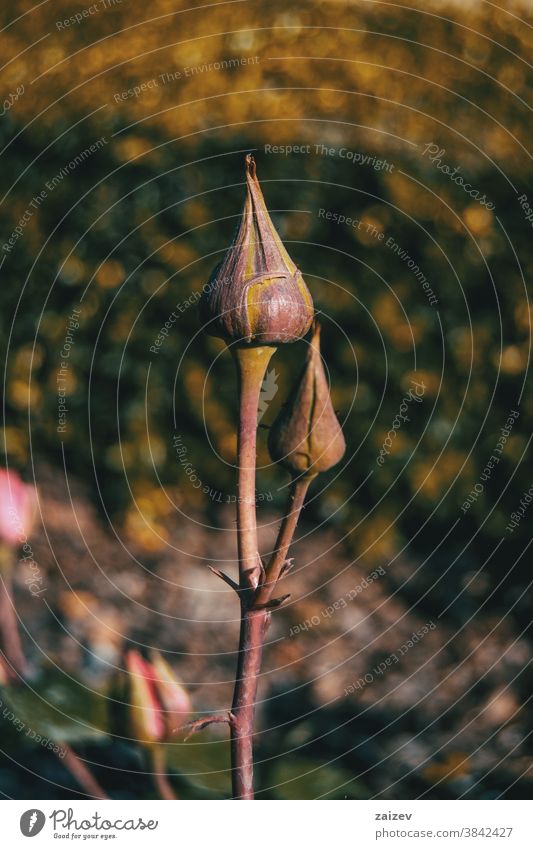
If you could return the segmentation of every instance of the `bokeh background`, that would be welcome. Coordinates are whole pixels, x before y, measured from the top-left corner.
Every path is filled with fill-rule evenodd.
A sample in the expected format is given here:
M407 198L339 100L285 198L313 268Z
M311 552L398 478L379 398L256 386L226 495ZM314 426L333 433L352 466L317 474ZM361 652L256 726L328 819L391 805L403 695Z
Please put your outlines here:
M33 678L1 696L27 724L72 743L114 797L144 798L154 793L144 755L127 734L109 736L112 682L124 645L159 648L188 687L198 714L229 705L238 626L233 595L206 570L207 563L234 570L235 385L232 362L220 341L202 335L195 300L233 235L243 205L243 155L253 150L268 207L283 239L304 274L323 322L323 352L348 445L345 462L313 487L294 551L297 566L286 584L292 600L275 618L267 646L258 720L258 787L263 798L486 798L530 795L532 778L528 710L531 693L531 512L507 529L531 484L530 283L533 242L525 204L533 202L530 130L532 11L528 2L305 2L291 6L277 0L237 0L199 5L156 0L144 9L128 0L73 4L19 2L2 7L1 234L3 406L2 461L39 487L40 518L30 538L46 589L38 598L29 593L23 562L15 575L15 598ZM3 719L0 792L12 798L68 798L81 792L56 757ZM212 798L229 793L225 733L217 730L168 748L176 790L185 797ZM263 546L271 546L286 494L286 476L269 462L264 427L259 445L258 506ZM272 422L306 350L304 341L277 353L263 426ZM420 402L412 402L382 466L376 460L413 379L425 388ZM436 626L384 674L371 672L428 622ZM323 614L379 566L385 574L332 613ZM519 412L491 474L481 477L513 410ZM69 357L63 376L67 413L58 419L58 384L66 340ZM414 261L436 297L431 303L409 260ZM344 690L366 673L374 680L353 693ZM450 178L459 172L473 188L474 198ZM176 450L176 437L186 449L189 474ZM319 623L296 634L293 627L310 619ZM158 336L174 310L178 314L164 337ZM340 215L362 224L339 223Z

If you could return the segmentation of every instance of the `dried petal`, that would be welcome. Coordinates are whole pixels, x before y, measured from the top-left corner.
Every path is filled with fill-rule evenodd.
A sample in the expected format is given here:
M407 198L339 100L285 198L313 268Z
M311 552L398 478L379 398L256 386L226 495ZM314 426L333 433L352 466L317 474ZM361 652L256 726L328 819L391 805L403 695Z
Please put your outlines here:
M221 337L227 341L249 344L272 345L294 341L305 335L313 319L313 305L310 293L299 270L289 256L270 218L256 174L255 160L249 154L246 158L246 199L238 232L223 260L214 270L200 304L200 313L209 334Z
M331 402L329 388L320 353L320 326L316 323L308 352L306 363L286 405L283 406L269 432L269 449L271 458L289 470L294 476L305 475L313 476L329 469L340 461L345 452L346 446L342 431Z

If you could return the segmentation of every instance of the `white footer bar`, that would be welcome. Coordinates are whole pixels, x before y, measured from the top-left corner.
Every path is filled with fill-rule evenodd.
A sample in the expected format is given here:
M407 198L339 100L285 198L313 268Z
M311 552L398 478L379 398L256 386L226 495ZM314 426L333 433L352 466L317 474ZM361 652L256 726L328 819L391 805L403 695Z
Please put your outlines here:
M257 849L273 849L295 845L312 847L335 846L357 849L367 849L371 846L430 849L434 847L509 849L531 849L533 845L533 829L531 825L531 804L527 801L360 801L259 801L255 803L216 801L89 801L63 802L45 800L31 801L3 801L1 809L1 843L6 847L33 846L37 848L72 844L125 847L188 847L215 845L217 849L237 849L245 845Z

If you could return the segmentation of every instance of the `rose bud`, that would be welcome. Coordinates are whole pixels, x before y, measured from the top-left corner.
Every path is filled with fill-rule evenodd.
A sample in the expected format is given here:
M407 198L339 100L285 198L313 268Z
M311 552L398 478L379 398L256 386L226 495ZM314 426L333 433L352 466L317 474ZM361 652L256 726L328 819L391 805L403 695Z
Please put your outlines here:
M132 735L138 742L144 745L156 744L163 741L165 736L165 724L163 718L162 709L157 696L151 667L137 651L131 650L126 653L126 665L129 681L129 722Z
M271 458L287 469L295 477L300 476L313 477L317 474L328 470L341 460L345 452L346 446L342 430L332 406L328 384L320 353L320 326L316 322L308 351L306 363L292 391L288 401L281 409L269 432L268 446Z
M192 712L192 706L190 696L169 665L164 659L159 652L152 652L152 667L156 675L156 688L163 710L167 734L172 735L176 730L187 722Z
M0 543L13 547L24 540L30 533L34 518L36 506L36 492L34 487L24 483L16 472L0 469Z
M129 686L129 723L133 738L143 745L148 746L170 741L179 727L185 724L191 712L191 703L186 691L159 653L154 653L152 663L144 659L137 650L129 650L126 654L125 663Z
M270 218L256 174L256 166L252 155L246 156L246 198L238 232L220 264L214 269L200 302L200 314L209 334L231 342L249 345L275 345L300 339L309 330L313 316L313 302L309 291L299 270L289 256Z

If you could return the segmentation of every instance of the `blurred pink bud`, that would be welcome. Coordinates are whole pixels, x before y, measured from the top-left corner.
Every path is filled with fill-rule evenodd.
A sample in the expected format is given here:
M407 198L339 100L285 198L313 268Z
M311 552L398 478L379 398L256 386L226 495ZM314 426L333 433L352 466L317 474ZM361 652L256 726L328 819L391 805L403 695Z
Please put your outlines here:
M126 669L128 673L130 686L129 697L129 708L131 732L134 738L142 744L149 745L163 741L165 734L165 726L161 706L157 697L151 665L136 651L131 649L126 655Z
M129 650L126 654L125 663L129 681L129 703L130 725L132 736L142 745L152 745L169 741L176 730L188 720L191 710L190 699L186 691L174 674L171 668L157 651L153 653L152 662L145 660L137 650Z
M192 712L192 706L189 694L173 672L170 666L163 658L159 652L154 652L152 656L152 663L156 676L156 687L164 712L167 735L171 736L177 729L188 721Z
M22 542L30 534L34 519L36 506L36 492L33 486L24 483L16 472L0 469L0 541L10 546L14 546Z

